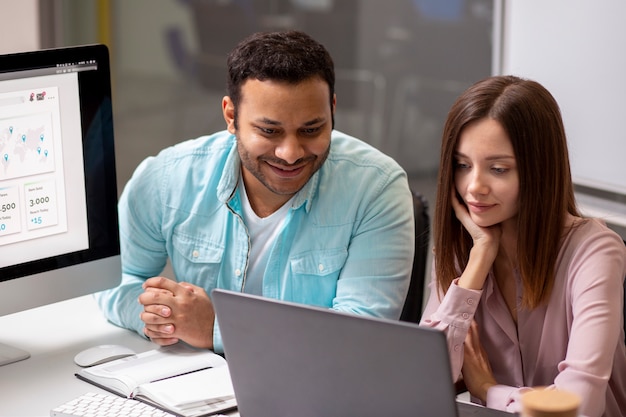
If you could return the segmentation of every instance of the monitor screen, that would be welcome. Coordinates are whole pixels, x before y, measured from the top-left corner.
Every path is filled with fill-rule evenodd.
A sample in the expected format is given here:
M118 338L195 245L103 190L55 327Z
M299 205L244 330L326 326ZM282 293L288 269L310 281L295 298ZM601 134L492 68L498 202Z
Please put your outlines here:
M0 56L0 316L117 286L121 278L121 269L117 209L117 191L114 148L109 56L107 47L102 44L45 50Z

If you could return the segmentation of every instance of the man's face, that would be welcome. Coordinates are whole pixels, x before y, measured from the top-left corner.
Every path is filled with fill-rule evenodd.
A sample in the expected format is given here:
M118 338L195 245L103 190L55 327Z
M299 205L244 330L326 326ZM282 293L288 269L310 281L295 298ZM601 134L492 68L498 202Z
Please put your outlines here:
M237 114L237 128L235 128L235 117L233 104L228 96L224 98L223 109L229 132L236 135L239 155L241 159L243 177L249 199L253 202L263 201L263 205L280 206L303 187L315 172L321 167L328 155L331 137L334 102L331 110L328 84L320 78L315 77L296 84L272 81L247 80L242 86L242 97Z

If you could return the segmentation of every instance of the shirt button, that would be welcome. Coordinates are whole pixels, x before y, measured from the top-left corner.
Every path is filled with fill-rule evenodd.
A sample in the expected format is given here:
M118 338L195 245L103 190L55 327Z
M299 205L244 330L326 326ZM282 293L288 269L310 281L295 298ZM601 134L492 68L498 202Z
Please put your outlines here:
M469 305L473 305L474 304L474 300L471 298L467 300L467 302Z
M199 251L195 250L192 252L192 256L195 258L199 257Z
M469 314L467 313L463 313L462 315L463 319L467 319L469 318Z
M318 266L318 270L321 272L324 271L324 266L323 264L319 264Z
M458 352L460 349L460 345L455 345L454 347L454 351Z
M235 275L238 276L242 275L241 274L241 270L240 269L236 269L235 271Z

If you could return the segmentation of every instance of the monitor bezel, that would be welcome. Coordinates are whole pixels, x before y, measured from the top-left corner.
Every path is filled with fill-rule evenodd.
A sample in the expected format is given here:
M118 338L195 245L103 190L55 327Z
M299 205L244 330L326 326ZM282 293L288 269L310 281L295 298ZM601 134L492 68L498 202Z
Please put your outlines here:
M75 70L78 74L85 185L87 200L87 214L89 245L87 249L0 268L0 285L3 289L3 301L0 305L0 315L22 310L27 306L34 307L46 303L55 298L59 300L98 291L116 286L121 280L119 225L117 210L118 193L116 176L109 48L102 44L95 44L0 55L0 79L8 73L18 71L51 73L56 68ZM32 301L10 300L13 288L17 291L27 279L33 285L33 293L47 291L46 286L51 285L50 290L59 292L56 297L45 294L34 295ZM95 267L111 276L104 279L91 279ZM61 289L55 287L63 285Z

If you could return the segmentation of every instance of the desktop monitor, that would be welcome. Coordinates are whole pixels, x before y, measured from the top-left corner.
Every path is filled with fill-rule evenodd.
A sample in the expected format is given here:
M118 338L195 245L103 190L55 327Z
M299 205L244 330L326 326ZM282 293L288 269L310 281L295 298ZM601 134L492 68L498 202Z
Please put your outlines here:
M0 316L114 287L121 281L121 267L117 209L117 191L114 149L110 73L108 48L103 45L89 45L4 55L0 56ZM0 345L0 364L27 358L28 354L6 345Z

